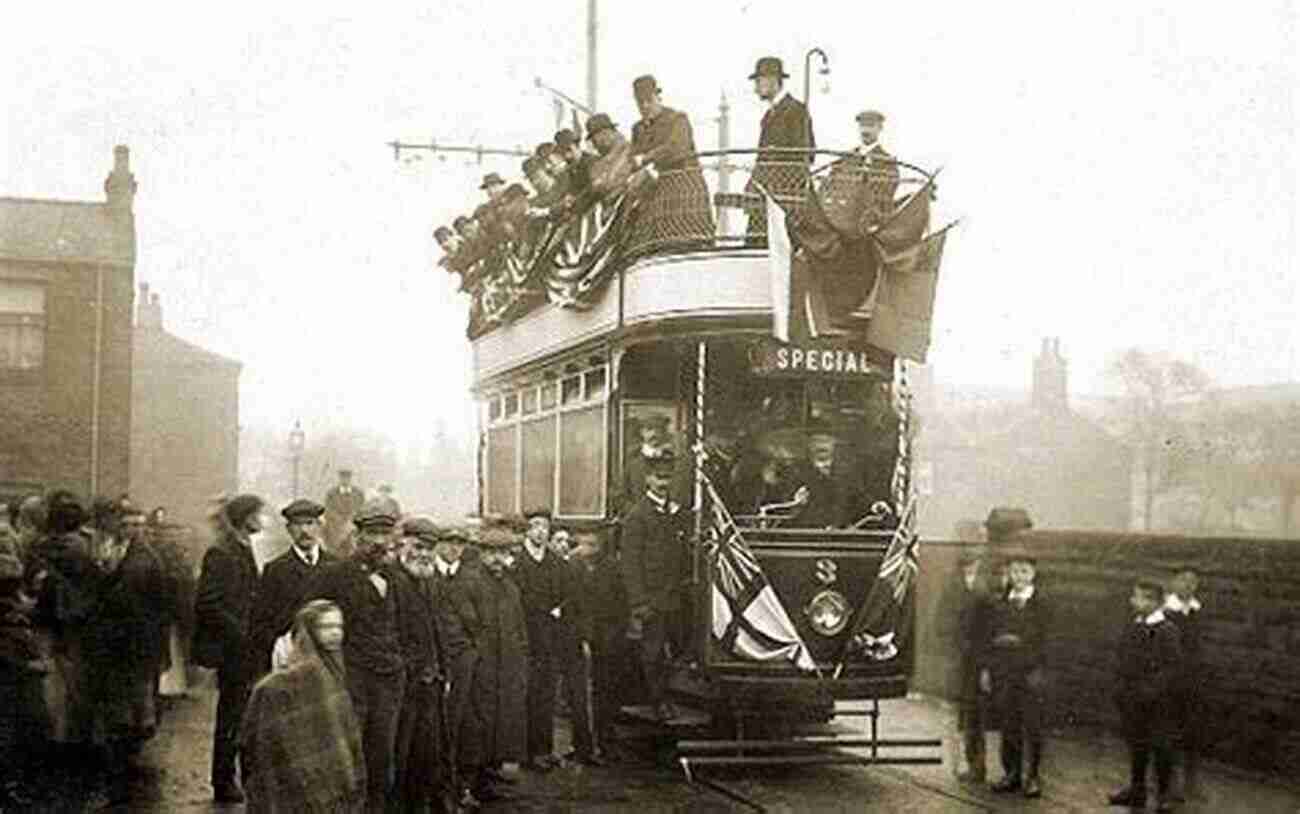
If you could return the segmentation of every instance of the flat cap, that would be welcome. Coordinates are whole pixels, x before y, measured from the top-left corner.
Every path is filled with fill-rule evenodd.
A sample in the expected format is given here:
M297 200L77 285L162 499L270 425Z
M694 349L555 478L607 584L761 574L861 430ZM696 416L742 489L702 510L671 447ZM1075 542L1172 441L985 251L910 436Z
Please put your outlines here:
M504 192L504 199L508 201L519 199L526 199L528 196L528 190L521 184L516 182L511 184Z
M658 84L654 76L648 74L636 78L633 83L634 96L638 98L650 95L661 93L661 89Z
M753 72L748 78L752 80L760 76L774 76L785 79L790 77L785 71L781 58L770 56L766 56L758 59Z
M868 109L857 114L856 121L860 123L869 122L883 123L886 120L884 114L875 110Z
M430 517L421 515L408 518L401 523L401 531L404 536L415 537L427 542L437 542L443 538L444 532Z
M325 514L325 507L311 500L299 498L294 500L282 509L281 514L286 521L292 522L298 520L314 520Z
M495 172L492 172L485 175L480 186L481 191L493 186L498 185L504 185L504 181L499 174Z
M587 137L590 141L597 133L606 130L616 129L616 125L612 121L608 115L604 113L597 113L589 118L586 125L587 131Z
M392 511L389 501L372 499L365 502L354 519L354 524L359 528L378 527L394 528L399 520Z

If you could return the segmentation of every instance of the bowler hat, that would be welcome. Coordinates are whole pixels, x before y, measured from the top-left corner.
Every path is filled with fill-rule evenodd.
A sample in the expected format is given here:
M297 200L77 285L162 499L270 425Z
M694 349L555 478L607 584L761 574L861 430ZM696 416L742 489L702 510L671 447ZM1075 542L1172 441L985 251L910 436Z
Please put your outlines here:
M577 144L579 140L571 129L565 128L558 131L554 137L554 144L558 147L563 148Z
M434 234L435 239L442 240L452 237L453 233L452 229L444 225L445 226L440 226L435 229Z
M661 93L661 89L658 84L656 79L651 75L643 75L635 79L633 83L634 97L641 98L649 95Z
M325 513L325 507L311 500L299 498L288 504L280 513L286 521L291 522L316 519Z
M776 76L782 79L789 78L789 75L785 72L781 58L776 57L766 56L758 59L753 72L748 78L752 80L760 76Z
M609 129L615 129L615 125L607 114L603 113L598 113L591 116L587 122L587 137L590 141L598 132Z
M491 186L498 185L504 185L504 181L497 172L492 172L485 175L480 186L480 190L485 190Z
M521 184L516 182L511 184L504 192L504 199L508 201L516 199L526 199L528 196L528 190Z
M884 114L875 110L868 109L861 112L856 116L856 121L860 123L871 122L882 123L886 120Z

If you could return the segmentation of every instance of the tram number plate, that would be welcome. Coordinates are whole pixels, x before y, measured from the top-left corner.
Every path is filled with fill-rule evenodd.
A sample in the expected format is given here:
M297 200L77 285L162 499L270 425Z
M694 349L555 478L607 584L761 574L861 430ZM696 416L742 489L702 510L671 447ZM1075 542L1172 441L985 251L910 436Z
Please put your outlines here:
M781 343L774 340L762 340L754 343L749 352L751 371L756 376L810 378L845 378L854 379L887 375L886 369L874 362L865 347L853 347L847 343L815 342L791 344Z

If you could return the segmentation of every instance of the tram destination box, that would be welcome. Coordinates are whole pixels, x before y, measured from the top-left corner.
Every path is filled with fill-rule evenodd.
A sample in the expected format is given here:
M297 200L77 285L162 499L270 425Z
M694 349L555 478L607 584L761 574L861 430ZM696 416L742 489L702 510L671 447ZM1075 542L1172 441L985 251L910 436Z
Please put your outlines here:
M754 375L768 377L854 379L886 377L892 375L892 357L885 353L864 343L845 340L814 340L792 343L784 343L768 337L752 342L749 351L750 370Z

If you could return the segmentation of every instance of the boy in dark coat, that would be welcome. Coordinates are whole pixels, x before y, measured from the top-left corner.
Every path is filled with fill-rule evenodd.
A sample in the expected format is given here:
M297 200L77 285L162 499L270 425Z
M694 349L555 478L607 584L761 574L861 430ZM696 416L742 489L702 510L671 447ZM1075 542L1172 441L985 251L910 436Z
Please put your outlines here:
M983 783L986 777L985 724L986 700L979 689L979 673L984 664L986 639L985 632L990 602L981 572L983 565L979 557L969 553L960 558L959 581L950 586L948 615L954 627L952 637L959 653L958 673L959 713L958 728L963 734L964 758L968 768L957 776L963 782Z
M561 628L566 614L572 614L574 609L570 603L571 585L567 564L550 549L550 511L543 509L533 509L524 514L528 524L523 551L518 559L513 575L519 590L526 620L529 644L528 709L528 768L544 773L555 767L559 760L554 754L554 717L556 678L561 657Z
M986 644L987 660L980 673L981 691L993 694L994 708L1002 733L1001 759L1005 777L991 788L996 792L1006 793L1023 790L1025 797L1036 798L1041 796L1039 773L1043 746L1042 727L1045 681L1045 646L1048 610L1034 583L1036 568L1034 560L1025 554L1010 557L1008 571L1010 582L1007 592L989 607Z
M480 616L481 634L478 640L479 665L475 675L475 693L481 721L481 760L485 766L500 766L503 762L523 760L530 731L528 714L530 646L520 591L507 571L513 536L503 530L488 530L480 537L482 570L481 583L484 601Z
M1205 679L1202 662L1202 630L1201 619L1202 605L1197 595L1199 576L1195 569L1188 567L1176 571L1164 603L1165 616L1179 631L1182 662L1171 688L1172 713L1174 717L1174 731L1179 748L1178 761L1182 766L1183 796L1189 799L1197 799L1203 796L1198 786L1198 772L1200 741L1199 720L1203 713L1203 687Z
M1135 616L1125 627L1118 643L1116 699L1131 757L1131 777L1129 786L1109 797L1110 804L1144 808L1147 798L1146 775L1151 756L1154 751L1157 785L1157 812L1172 811L1169 789L1171 770L1169 738L1172 721L1171 693L1181 660L1178 629L1166 617L1161 607L1162 590L1160 584L1147 580L1138 580L1129 601Z

